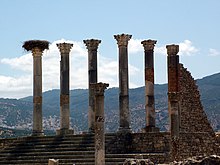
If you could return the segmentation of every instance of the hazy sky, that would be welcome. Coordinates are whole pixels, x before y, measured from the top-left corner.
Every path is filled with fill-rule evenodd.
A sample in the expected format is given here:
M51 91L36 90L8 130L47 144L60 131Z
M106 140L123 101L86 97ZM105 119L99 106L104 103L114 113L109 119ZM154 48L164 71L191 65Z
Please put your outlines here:
M180 44L180 62L184 64L196 79L215 73L220 72L220 0L117 0L77 0L1 0L0 7L0 37L1 41L0 48L0 97L18 98L32 95L32 55L22 49L22 43L27 40L38 39L48 40L51 44L50 49L44 52L43 59L43 91L59 88L59 67L60 55L55 43L62 42L70 42L74 44L71 53L71 89L80 88L87 88L88 84L87 77L87 51L82 41L93 38L102 40L98 50L99 55L98 60L99 65L98 72L98 80L106 83L110 83L110 87L118 86L118 48L113 35L123 33L132 34L132 39L129 43L129 82L131 88L142 86L144 85L143 66L144 49L140 42L146 39L153 39L158 40L155 49L155 79L156 83L167 83L166 51L165 46L168 44Z

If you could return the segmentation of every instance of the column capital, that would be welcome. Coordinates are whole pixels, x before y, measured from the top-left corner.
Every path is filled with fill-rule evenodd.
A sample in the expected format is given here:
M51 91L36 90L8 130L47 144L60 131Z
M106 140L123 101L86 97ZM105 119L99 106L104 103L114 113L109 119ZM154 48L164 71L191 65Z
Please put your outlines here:
M173 45L166 45L167 51L168 56L173 56L177 55L177 54L179 51L179 45L171 44Z
M104 95L105 88L106 90L107 88L109 85L110 84L99 82L101 83L93 83L92 82L91 87L94 91L96 96L97 95Z
M71 49L73 45L74 44L68 43L63 42L65 43L60 43L56 44L62 55L63 54L69 54Z
M42 56L42 54L45 49L49 49L49 42L45 40L28 40L30 41L26 41L24 42L22 47L26 50L28 51L32 51L34 57L35 56Z
M41 57L43 54L43 52L40 48L36 47L32 49L32 53L33 57Z
M127 46L128 45L128 41L131 39L132 35L126 34L121 34L119 35L114 35L114 37L117 41L118 46Z
M145 40L140 43L143 45L145 51L154 50L154 47L157 42L158 41L154 40L148 39L150 40Z
M98 46L101 42L101 40L95 39L89 39L87 40L83 40L83 41L86 46L88 50L97 50L98 48Z

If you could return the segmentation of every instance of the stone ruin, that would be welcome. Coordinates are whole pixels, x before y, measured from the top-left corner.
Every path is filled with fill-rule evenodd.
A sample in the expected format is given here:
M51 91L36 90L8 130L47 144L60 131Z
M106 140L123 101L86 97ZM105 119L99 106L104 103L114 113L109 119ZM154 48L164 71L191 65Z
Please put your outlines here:
M110 145L105 146L104 115L104 92L108 85L104 83L98 83L97 70L97 50L101 40L94 39L84 40L85 45L88 50L89 103L88 114L88 133L95 134L95 164L105 165L105 152L123 154L123 153L162 152L167 154L166 158L161 158L157 156L150 158L154 162L166 162L174 160L178 161L192 156L218 154L218 143L214 132L209 122L201 104L199 91L194 79L184 66L179 63L179 45L166 45L167 52L168 88L168 107L170 128L168 132L162 132L156 127L155 112L154 83L154 47L157 41L155 40L145 40L140 43L144 46L145 68L145 93L146 125L141 133L132 133L130 126L129 96L128 67L128 43L132 36L127 34L121 34L119 35L114 35L118 45L119 53L119 126L118 131L112 140ZM34 107L33 118L33 136L43 136L42 119L42 64L41 59L44 49L48 49L49 42L37 40L24 42L24 49L32 51L34 64L33 79L34 96L33 103ZM69 53L74 45L69 43L60 43L56 45L59 49L61 54L60 69L60 129L56 131L58 135L65 135L74 134L74 130L70 130L69 87Z

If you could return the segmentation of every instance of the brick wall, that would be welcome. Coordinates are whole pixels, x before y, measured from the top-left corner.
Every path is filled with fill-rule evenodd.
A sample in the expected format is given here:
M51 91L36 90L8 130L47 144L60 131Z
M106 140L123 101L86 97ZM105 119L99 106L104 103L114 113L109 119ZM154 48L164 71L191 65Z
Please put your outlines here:
M184 68L182 64L180 64L180 77L179 81L180 97L180 117L181 115L180 124L180 132L188 132L186 133L195 132L207 132L213 135L214 135L214 132L211 126L203 109L203 107L200 100L200 94L198 88L195 81L191 75L191 73Z

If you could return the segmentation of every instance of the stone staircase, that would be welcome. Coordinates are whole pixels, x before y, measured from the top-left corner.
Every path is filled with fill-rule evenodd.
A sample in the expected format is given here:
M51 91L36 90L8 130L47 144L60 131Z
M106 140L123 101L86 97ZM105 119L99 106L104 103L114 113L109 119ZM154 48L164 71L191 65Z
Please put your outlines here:
M0 150L0 165L16 164L19 165L47 165L49 159L59 159L59 164L64 165L94 165L95 156L94 155L95 151L94 144L94 135L90 134L85 134L83 135L54 136L34 137L25 137L16 139L10 144L9 144ZM126 158L135 158L136 155L141 153L107 153L105 159L107 165L122 165ZM162 153L142 153L144 159L149 158L155 162L158 160L165 160L167 155L161 152ZM110 147L112 139L114 139L115 134L106 134L106 148Z

